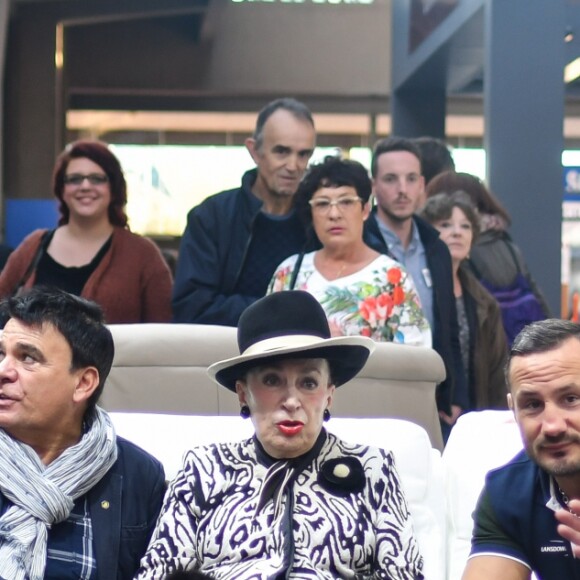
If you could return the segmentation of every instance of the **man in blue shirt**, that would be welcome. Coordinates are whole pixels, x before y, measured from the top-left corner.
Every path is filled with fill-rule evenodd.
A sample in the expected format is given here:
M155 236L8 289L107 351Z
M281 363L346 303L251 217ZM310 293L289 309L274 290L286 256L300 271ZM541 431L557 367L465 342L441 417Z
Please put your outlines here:
M528 580L533 572L543 580L556 580L580 578L580 487L580 325L564 320L549 319L526 326L515 339L509 357L506 374L509 386L508 403L514 413L526 449L506 465L490 472L476 509L471 555L463 576L464 580L486 580L492 578L507 580Z
M423 201L424 187L420 151L410 139L392 137L379 141L374 147L371 168L376 206L366 222L364 238L366 243L378 252L387 253L403 264L412 277L420 297L422 308L430 324L433 335L433 347L443 359L446 370L446 379L438 386L437 401L445 437L462 410L468 406L467 382L461 357L450 253L446 244L439 238L439 232L415 214Z
M110 417L96 405L113 362L114 348L111 332L104 324L102 311L96 304L56 289L35 288L0 303L0 431L0 579L5 580L43 579L128 580L133 578L148 542L160 510L165 488L164 470L159 462L136 446L116 436Z

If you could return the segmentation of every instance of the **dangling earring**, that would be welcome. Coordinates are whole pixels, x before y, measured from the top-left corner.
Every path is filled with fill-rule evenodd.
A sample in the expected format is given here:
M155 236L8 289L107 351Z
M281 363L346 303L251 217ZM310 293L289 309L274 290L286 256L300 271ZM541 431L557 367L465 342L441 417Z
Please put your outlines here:
M250 417L250 410L248 406L246 405L242 405L239 412L240 416L244 419L246 419Z
M324 422L328 422L330 420L331 416L331 414L328 408L326 408L323 413L323 420Z

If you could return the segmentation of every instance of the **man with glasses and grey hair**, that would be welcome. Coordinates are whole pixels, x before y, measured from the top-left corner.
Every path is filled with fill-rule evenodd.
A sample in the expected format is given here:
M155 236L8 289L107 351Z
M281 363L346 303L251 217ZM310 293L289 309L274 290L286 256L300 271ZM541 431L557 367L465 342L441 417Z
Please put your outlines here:
M311 113L305 105L291 98L282 98L271 102L260 111L253 136L246 139L245 145L257 167L244 174L240 187L211 196L189 212L187 225L182 238L176 271L173 295L173 315L176 322L236 326L240 315L250 304L265 295L270 278L277 265L289 256L304 250L306 235L300 220L292 208L293 197L315 147L315 130Z

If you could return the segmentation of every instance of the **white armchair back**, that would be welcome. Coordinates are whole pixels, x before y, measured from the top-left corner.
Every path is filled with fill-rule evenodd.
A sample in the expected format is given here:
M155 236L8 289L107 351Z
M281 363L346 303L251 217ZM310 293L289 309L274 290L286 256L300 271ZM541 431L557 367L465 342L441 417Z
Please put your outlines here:
M207 367L214 362L238 355L236 329L231 327L187 324L136 324L132 325L111 325L116 352L112 370L104 390L100 404L109 411L204 415L238 415L239 407L236 395L215 384L206 374ZM390 417L410 420L425 428L434 447L442 450L442 439L435 399L436 385L445 378L444 364L438 354L432 349L378 342L377 348L359 375L353 380L339 389L333 403L333 417Z

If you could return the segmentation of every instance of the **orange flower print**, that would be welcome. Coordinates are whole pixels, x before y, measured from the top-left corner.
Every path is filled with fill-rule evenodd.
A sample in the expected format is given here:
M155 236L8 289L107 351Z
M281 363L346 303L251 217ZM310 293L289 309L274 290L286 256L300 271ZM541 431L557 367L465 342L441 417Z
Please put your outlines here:
M364 320L368 322L371 327L375 327L377 319L377 299L371 296L370 297L366 297L363 301L359 303L359 312L361 316Z
M371 279L366 278L344 287L340 286L327 288L322 302L329 321L336 315L344 335L361 335L377 341L391 341L400 343L421 344L430 341L428 324L419 306L417 295L413 289L411 280L402 266L389 260L387 265L377 267Z
M377 297L377 307L378 305L377 314L381 320L385 320L390 317L394 305L394 301L391 295L386 292L384 292Z
M392 296L395 307L396 306L403 304L403 303L405 299L405 294L404 290L401 286L397 286L393 289Z
M401 282L402 274L401 270L398 268L390 268L387 272L387 281L391 284L396 286L397 285Z

